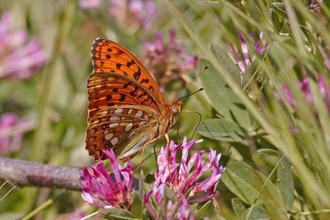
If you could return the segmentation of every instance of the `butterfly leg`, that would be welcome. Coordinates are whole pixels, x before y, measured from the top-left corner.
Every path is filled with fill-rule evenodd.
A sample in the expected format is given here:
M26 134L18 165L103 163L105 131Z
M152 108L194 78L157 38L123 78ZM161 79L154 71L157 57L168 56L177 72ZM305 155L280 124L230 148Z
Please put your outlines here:
M167 145L170 141L168 134L165 134L165 136L167 143Z
M147 143L144 144L142 148L143 148L141 158L139 163L137 167L134 171L134 173L137 172L140 167L142 163L145 150L146 146L153 142L157 140L157 138L156 138L152 139L152 140L147 142Z

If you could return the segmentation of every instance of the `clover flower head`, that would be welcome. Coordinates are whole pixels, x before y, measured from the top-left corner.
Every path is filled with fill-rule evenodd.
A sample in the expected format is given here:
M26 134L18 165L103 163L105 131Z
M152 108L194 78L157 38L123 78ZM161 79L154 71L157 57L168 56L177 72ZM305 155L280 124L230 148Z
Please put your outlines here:
M213 198L220 193L215 189L225 168L218 163L222 154L217 154L211 147L207 162L201 158L205 151L198 151L189 158L189 153L195 144L195 140L187 141L185 137L182 144L177 145L172 141L162 148L157 158L158 170L155 174L155 182L152 187L152 188L144 197L145 206L153 218L154 219L162 218L165 219L194 219L194 213L190 209L189 204L204 202ZM166 188L173 194L172 198L166 198L165 193ZM210 176L204 180L200 180L201 177L210 172ZM181 151L181 156L178 160L179 151Z
M0 78L12 78L21 79L28 78L35 74L45 63L47 58L45 52L41 49L39 41L35 37L29 40L27 31L23 30L13 30L12 25L13 16L8 12L3 14L0 18Z
M165 148L162 148L157 160L159 169L155 176L155 184L159 184L166 183L168 187L172 190L175 195L179 198L183 195L188 195L187 201L192 202L202 202L210 199L218 195L218 192L214 189L225 169L224 167L219 165L221 154L217 154L211 147L208 157L209 158L207 162L201 158L205 151L201 151L197 152L188 159L189 152L195 146L195 140L187 142L185 138L182 144L177 145L176 146L172 140ZM208 172L209 170L212 174L203 181L198 182L200 177ZM182 149L182 156L180 161L177 161L177 154L180 149ZM194 198L197 194L202 192L206 192L202 197Z
M169 81L179 78L182 73L192 71L196 69L198 58L197 56L190 56L185 53L183 47L175 40L176 34L175 30L170 30L168 39L169 40L165 41L163 33L155 33L155 42L145 42L145 55L144 62L148 67L150 71L155 77L158 81L160 87L164 87Z
M110 151L104 151L105 155L109 158L114 178L111 178L107 172L103 162L100 162L93 167L83 169L80 184L83 190L82 195L83 199L90 204L97 207L104 208L118 208L130 210L133 200L133 196L132 194L133 190L132 186L133 180L133 175L134 171L132 163L129 161L127 162L127 166L123 168L116 160L115 155L111 149Z

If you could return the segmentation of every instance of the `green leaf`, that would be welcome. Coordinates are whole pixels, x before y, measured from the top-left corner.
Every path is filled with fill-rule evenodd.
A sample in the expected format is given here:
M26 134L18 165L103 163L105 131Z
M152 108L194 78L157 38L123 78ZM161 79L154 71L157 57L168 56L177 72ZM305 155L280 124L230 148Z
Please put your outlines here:
M254 79L256 79L258 68L259 70L260 65L260 61L264 60L266 58L269 51L269 47L267 47L262 50L262 51L258 56L249 66L245 71L243 74L242 84L243 88L247 87L253 80Z
M268 215L268 214L266 209L261 205L257 205L252 208L250 208L244 211L243 214L242 219L246 219L261 220L268 220L272 218ZM250 213L250 209L252 209L251 211Z
M145 178L143 170L141 169L139 181L139 185L138 194L142 201L144 194L144 190Z
M211 104L215 110L227 119L238 123L239 125L247 130L253 130L254 120L250 116L246 109L243 105L240 100L227 84L224 81L220 74L211 66L210 66L205 73L200 75L201 80ZM202 60L201 60L205 65L210 63Z
M253 162L252 158L251 149L250 147L246 145L248 143L246 142L231 142L230 145L231 147L235 148L242 158L245 162L249 164L249 163ZM229 148L228 150L230 150Z
M272 5L272 6L275 12L278 13L278 14L286 19L288 19L288 17L285 7L284 3L280 2L275 2L270 4ZM293 10L294 10L298 20L299 24L300 24L304 25L306 21L305 20L300 13L296 8L297 7L293 6Z
M242 200L238 198L233 198L231 201L232 207L237 217L239 217L240 220L242 217L242 213L243 215L244 210L246 210L245 206Z
M269 149L260 149L253 153L253 159L256 165L260 166L264 166L267 167L272 170L276 165L278 162L278 158L279 152L275 150Z
M106 217L111 217L119 219L126 219L131 220L140 219L138 218L134 218L134 217L131 212L127 211L128 210L113 208L109 208L111 209L103 209L99 210L99 213L103 214Z
M136 217L142 218L143 214L144 206L143 197L144 199L144 174L142 169L141 169L139 181L138 185L139 187L138 191L134 190L134 194L132 208L132 215Z
M262 174L258 171L254 169L250 166L242 162L229 157L223 156L221 159L222 164L225 164L226 169L221 179L226 186L231 191L243 201L250 205L263 204L266 208L268 213L275 219L285 219L287 218L283 212L284 204L282 203L281 196L278 190L273 183L269 181L265 183L267 178Z
M133 216L141 218L143 215L143 202L141 202L141 198L138 191L133 191L133 202L131 207L131 211Z
M280 19L278 15L273 9L269 9L270 13L270 16L272 20L272 23L274 26L275 31L276 29L276 33L280 33L283 27L284 23L282 20L283 19Z
M294 200L294 186L291 168L291 165L289 161L285 156L280 163L278 169L277 168L278 185L286 210L291 210ZM282 157L282 155L279 156Z
M217 45L213 44L211 44L210 47L211 52L214 57L216 57L220 64L232 75L234 80L236 81L238 85L241 85L241 71L240 69L232 60L227 54L227 52Z
M255 101L255 100L259 100L261 95L260 87L258 87L258 82L260 83L261 82L262 83L264 77L262 74L262 72L258 71L260 66L260 61L264 60L266 58L269 51L269 48L265 48L251 64L246 70L243 74L242 82L241 83L244 90L248 93L249 97Z
M210 200L207 202L197 211L196 216L197 219L207 216L206 210L207 212L209 205L210 207L211 200ZM192 208L191 206L191 209L192 210L195 210L193 209Z
M197 130L198 133L206 137L217 140L235 142L242 141L244 138L244 134L240 127L239 127L237 123L230 121L218 119L209 119L202 121L200 125Z
M144 177L143 172L141 169L139 183L139 187L138 191L134 190L134 194L132 208L132 212L133 216L137 217L142 218L143 214L143 198L144 188L143 186L144 182Z

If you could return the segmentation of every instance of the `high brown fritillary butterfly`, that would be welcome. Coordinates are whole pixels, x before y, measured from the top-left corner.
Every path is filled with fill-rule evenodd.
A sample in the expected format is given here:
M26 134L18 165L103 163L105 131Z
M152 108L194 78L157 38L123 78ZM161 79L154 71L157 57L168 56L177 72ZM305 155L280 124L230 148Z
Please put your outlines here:
M165 103L163 96L158 86L152 76L139 60L127 49L121 45L110 40L98 38L94 42L91 50L93 71L88 80L89 105L88 118L88 124L86 142L86 150L97 159L106 159L102 150L108 149L112 149L120 160L125 161L135 156L141 148L158 139L167 133L175 124L176 118L181 112L182 101L178 100L170 104Z

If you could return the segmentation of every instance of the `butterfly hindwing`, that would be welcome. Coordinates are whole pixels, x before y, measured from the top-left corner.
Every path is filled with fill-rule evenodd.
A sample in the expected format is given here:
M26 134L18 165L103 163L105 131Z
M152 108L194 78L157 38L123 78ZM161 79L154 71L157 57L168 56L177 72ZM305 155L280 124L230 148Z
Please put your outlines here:
M158 114L153 109L148 107L140 108L136 108L136 106L126 105L119 107L109 107L100 111L90 120L87 132L86 142L90 155L94 155L95 159L104 159L103 149L112 149L119 159L124 155L124 156L132 154L144 145L148 141L155 138L158 134L154 132L150 132L157 123L156 119L153 117Z

